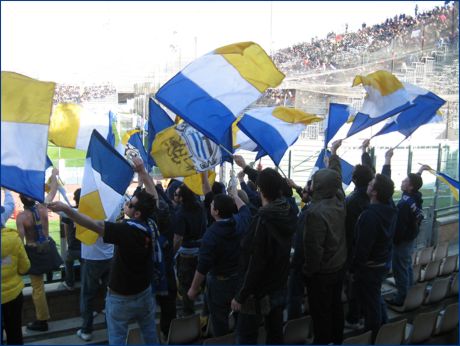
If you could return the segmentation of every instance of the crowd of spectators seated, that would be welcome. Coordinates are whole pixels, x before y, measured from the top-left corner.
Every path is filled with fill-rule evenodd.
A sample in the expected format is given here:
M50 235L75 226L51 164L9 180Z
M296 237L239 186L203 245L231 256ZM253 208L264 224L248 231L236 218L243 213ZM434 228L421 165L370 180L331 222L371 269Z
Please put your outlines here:
M54 101L53 99L54 104L67 102L68 103L78 103L78 104L96 99L102 99L110 95L116 94L116 90L115 87L109 84L103 85L86 86L72 85L66 85L58 84L55 90Z
M415 17L404 14L397 15L393 18L388 18L382 23L370 26L363 23L361 29L356 32L348 32L347 24L345 33L337 34L331 31L325 39L312 38L310 43L304 42L278 51L272 57L276 64L287 72L302 72L316 70L332 70L349 67L348 64L356 65L356 60L343 59L343 53L352 53L352 55L360 57L363 53L373 53L383 50L387 53L400 49L414 48L423 49L429 47L439 46L453 42L458 38L458 6L451 3L441 6L437 6L432 10L421 13L416 13Z

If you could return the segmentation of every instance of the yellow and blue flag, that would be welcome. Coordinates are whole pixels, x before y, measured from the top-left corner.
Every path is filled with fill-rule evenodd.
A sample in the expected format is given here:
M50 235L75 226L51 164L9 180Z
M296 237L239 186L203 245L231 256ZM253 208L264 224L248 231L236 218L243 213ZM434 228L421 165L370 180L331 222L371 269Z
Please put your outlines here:
M405 110L414 105L410 101L410 97L403 85L394 75L387 71L380 70L365 76L355 76L353 83L353 87L362 84L367 93L362 107L355 117L347 136L347 138L363 130Z
M432 170L428 170L433 174L441 181L447 185L451 191L454 197L458 202L459 200L459 181L456 180L443 173L439 172L436 171L431 169Z
M144 166L147 172L150 172L152 166L150 166L148 158L149 156L144 146L141 138L139 129L135 129L133 130L127 131L123 137L122 142L125 148L125 157L132 158L130 157L137 156L143 160Z
M243 116L237 125L240 129L262 149L270 157L277 166L287 150L298 138L301 133L308 124L322 120L322 118L313 114L309 114L297 109L282 107L264 107L248 110Z
M381 135L397 131L404 135L407 138L421 126L430 122L437 116L438 109L444 105L446 101L429 91L411 84L409 83L404 83L404 86L407 91L414 106L407 109L393 117L375 136Z
M283 81L284 77L264 50L257 44L253 42L242 42L222 47L195 60L160 88L156 95L156 99L217 144L223 145L227 150L232 151L232 136L231 127L237 116L245 109L259 98L266 89L277 86Z
M60 103L54 107L50 122L49 135L49 141L59 147L71 148L86 151L92 134L93 130L97 130L103 137L108 139L111 132L112 120L108 110L104 111L97 108L93 108L76 104L68 103Z
M123 204L125 192L132 180L134 172L130 165L123 156L116 151L104 138L101 134L94 130L91 137L87 152L84 171L79 207L78 211L96 220L103 220L114 221L119 214ZM77 238L87 245L94 244L98 238L98 234L81 226L77 225Z
M173 177L185 177L210 170L222 162L222 156L220 147L189 124L185 122L181 122L162 131L157 134L153 142L152 148L150 153L153 157L164 178Z
M48 135L49 126L55 88L55 82L43 82L12 72L1 71L1 186L25 195L41 202L44 202L44 190Z

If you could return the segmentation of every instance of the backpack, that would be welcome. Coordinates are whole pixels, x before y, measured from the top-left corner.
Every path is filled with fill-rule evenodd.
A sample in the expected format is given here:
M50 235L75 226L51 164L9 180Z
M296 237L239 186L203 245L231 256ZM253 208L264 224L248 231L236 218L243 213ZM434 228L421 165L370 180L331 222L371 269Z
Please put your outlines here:
M160 234L167 232L171 227L172 225L172 213L171 206L165 201L161 198L160 197L159 202L157 209L156 207L155 210L155 218L156 224Z

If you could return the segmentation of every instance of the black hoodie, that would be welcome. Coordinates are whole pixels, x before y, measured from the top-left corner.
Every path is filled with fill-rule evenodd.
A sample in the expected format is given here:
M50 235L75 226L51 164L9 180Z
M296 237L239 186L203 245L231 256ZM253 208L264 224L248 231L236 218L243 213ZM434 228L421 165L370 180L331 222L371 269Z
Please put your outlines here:
M381 266L384 264L388 264L391 256L391 249L397 218L397 210L389 205L385 204L377 203L369 205L368 209L361 214L356 225L355 234L357 235L352 263L352 271L357 270L361 267Z
M242 246L241 269L244 274L244 280L241 288L235 299L240 303L244 303L249 296L253 295L258 298L275 291L285 288L287 283L290 262L291 240L295 231L297 219L296 215L285 198L280 198L259 209L250 226L250 231L243 239L241 244Z

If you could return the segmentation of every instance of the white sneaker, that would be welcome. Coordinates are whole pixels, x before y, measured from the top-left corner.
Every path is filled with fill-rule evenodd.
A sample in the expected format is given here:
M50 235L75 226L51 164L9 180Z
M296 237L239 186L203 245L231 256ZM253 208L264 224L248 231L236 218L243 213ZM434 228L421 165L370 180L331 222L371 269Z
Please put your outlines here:
M74 289L74 287L70 286L64 281L59 285L59 288L63 288L69 291L73 291Z
M92 334L90 333L85 333L81 331L83 330L79 329L76 334L78 334L76 335L82 339L82 340L86 341L90 341L92 338Z

